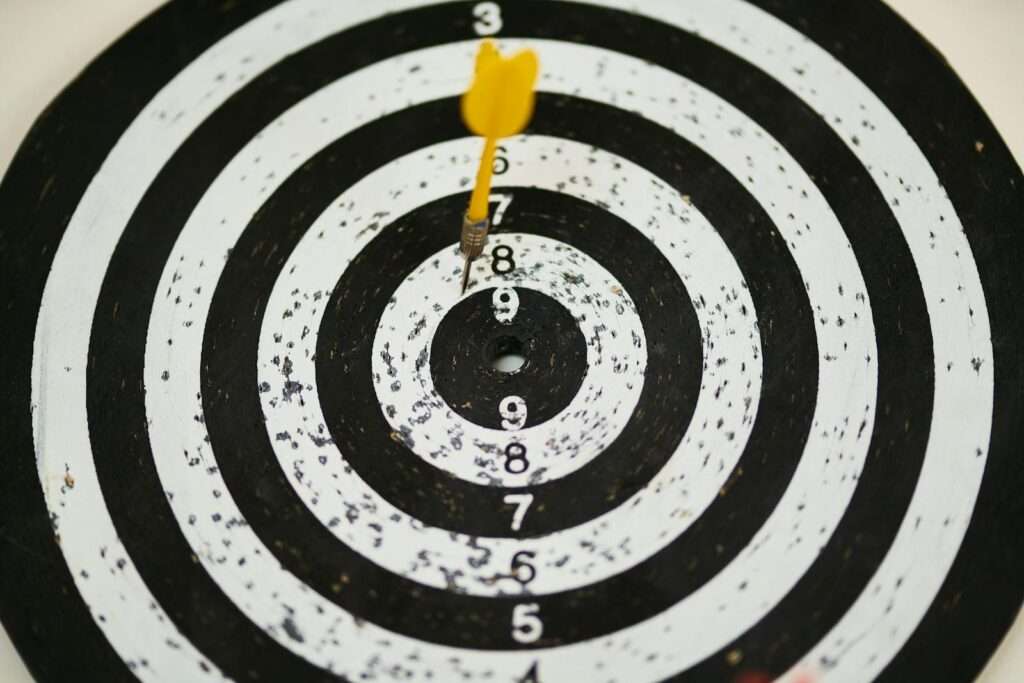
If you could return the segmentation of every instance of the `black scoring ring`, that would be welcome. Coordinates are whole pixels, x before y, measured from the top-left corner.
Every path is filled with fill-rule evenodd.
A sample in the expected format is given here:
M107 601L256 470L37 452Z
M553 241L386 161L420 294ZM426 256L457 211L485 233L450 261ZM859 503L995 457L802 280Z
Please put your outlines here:
M695 408L700 385L702 352L697 317L685 288L666 258L639 232L614 215L590 203L563 194L528 188L515 188L515 207L506 212L501 231L534 233L570 245L599 262L632 297L648 340L648 363L644 386L636 409L615 441L582 467L561 478L529 487L536 514L528 515L519 530L509 528L514 506L504 500L513 489L485 485L458 479L414 453L403 440L395 438L373 386L372 345L365 342L378 334L377 325L396 288L421 265L451 243L453 236L444 228L464 210L465 195L456 195L422 206L386 227L352 259L327 302L317 338L316 375L321 406L332 441L364 481L391 504L424 524L474 536L527 537L577 525L615 508L641 488L661 469L681 440ZM276 210L268 214L268 220L278 220Z

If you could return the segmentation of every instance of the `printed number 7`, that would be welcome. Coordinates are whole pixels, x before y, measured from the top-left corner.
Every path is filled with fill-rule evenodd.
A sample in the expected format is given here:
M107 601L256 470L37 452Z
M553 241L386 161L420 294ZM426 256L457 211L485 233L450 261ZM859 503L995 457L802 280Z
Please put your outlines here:
M509 494L504 497L504 503L517 506L512 518L511 528L514 532L520 530L527 511L533 500L533 494Z
M509 194L491 194L489 199L491 203L498 203L493 215L492 224L495 226L500 225L504 215L513 200L513 195Z

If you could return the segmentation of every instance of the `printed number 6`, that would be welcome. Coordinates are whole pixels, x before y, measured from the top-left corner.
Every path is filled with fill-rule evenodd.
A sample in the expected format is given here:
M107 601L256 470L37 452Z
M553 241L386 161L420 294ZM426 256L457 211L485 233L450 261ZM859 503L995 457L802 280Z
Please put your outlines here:
M515 605L513 612L512 623L513 627L512 634L513 639L520 643L525 644L536 642L541 636L543 629L543 624L538 615L539 605L535 603Z
M477 20L473 26L476 33L481 36L489 35L493 35L501 31L503 26L500 6L494 2L481 2L476 5L473 10L473 15Z
M513 557L511 563L512 578L524 585L530 583L536 576L536 568L527 561L536 558L536 553L532 551L519 551ZM521 568L525 568L525 572L519 572Z

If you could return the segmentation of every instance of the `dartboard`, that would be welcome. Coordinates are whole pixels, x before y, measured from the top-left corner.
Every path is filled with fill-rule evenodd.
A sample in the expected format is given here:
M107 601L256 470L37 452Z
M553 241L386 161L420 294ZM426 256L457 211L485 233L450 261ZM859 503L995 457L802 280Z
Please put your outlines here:
M311 0L173 1L145 20L88 67L35 124L0 186L0 387L0 616L39 680L157 681L720 682L971 681L1022 605L1022 347L1023 177L989 120L938 54L880 1L714 0L510 0L490 2ZM533 118L523 134L502 139L494 164L490 237L463 290L459 231L481 149L459 111L482 37L507 50L534 49L541 63Z

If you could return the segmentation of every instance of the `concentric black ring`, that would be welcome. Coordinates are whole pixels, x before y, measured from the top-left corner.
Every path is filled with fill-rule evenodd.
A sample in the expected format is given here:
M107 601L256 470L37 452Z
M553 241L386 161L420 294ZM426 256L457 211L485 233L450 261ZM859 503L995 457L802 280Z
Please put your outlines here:
M349 265L326 305L317 345L317 383L329 433L346 460L373 490L421 523L474 536L530 537L578 525L615 508L640 489L662 468L681 440L693 414L700 385L702 354L700 332L690 298L671 266L649 240L619 218L589 203L562 194L516 187L514 207L506 212L501 231L532 233L563 242L593 257L631 293L651 348L663 350L649 355L646 378L638 405L619 437L591 461L565 477L529 487L534 509L517 532L510 529L512 507L503 499L516 489L488 486L455 478L411 451L402 441L394 439L372 385L370 340L397 286L433 254L454 242L452 233L443 229L465 209L466 194L450 197L410 213L383 230ZM208 365L216 367L228 357L248 357L255 353L258 324L208 337ZM273 284L273 270L255 274L250 266L233 270L230 262L222 279L224 306L238 305L240 295L247 300ZM231 402L206 413L211 433L231 423L230 415L249 414L255 406L243 404L242 388L255 386L250 372L218 379ZM267 228L296 210L292 188L284 186L239 244L267 243ZM322 182L313 193L324 208L343 190L337 171L323 160L347 158L331 148L311 162ZM556 116L545 97L538 105L553 131L569 129L569 117ZM252 294L246 296L238 286L245 281ZM450 113L457 103L450 101L441 105ZM246 437L231 429L230 441ZM290 254L292 244L281 245L279 251ZM400 234L402 249L394 248ZM408 124L396 119L395 128ZM256 367L246 362L240 368Z

